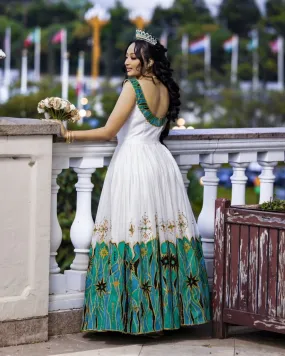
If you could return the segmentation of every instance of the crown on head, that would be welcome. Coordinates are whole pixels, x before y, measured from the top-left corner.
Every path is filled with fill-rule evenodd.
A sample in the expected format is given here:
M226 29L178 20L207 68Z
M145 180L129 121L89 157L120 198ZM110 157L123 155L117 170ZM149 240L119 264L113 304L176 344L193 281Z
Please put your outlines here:
M155 45L157 44L157 39L154 38L154 37L147 33L141 30L138 30L137 28L136 33L136 39L141 40L143 40L150 43L150 44Z

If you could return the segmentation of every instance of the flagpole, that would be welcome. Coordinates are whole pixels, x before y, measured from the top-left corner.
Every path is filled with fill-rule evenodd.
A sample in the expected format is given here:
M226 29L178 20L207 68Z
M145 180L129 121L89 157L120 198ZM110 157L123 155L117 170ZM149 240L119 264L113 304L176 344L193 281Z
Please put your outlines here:
M189 38L187 34L184 34L182 38L181 44L182 54L182 79L183 77L186 81L188 77L188 60L189 42Z
M37 82L41 81L40 80L40 64L41 46L41 30L38 26L35 30L35 40L34 59L34 80Z
M22 53L22 57L21 74L21 86L20 90L21 94L26 95L27 93L27 89L28 65L27 56L28 52L27 49L23 49Z
M258 52L259 42L258 34L257 30L254 30L252 34L252 38L256 44L255 48L253 48L253 77L252 81L253 91L254 91L258 90L259 86L259 56Z
M210 35L206 35L206 45L204 55L204 68L205 74L204 72L205 79L205 83L207 87L210 87L210 83L211 79L210 79L211 61L211 40Z
M66 29L63 28L62 30L61 47L61 76L63 77L63 65L65 56L67 52L67 33ZM63 80L63 78L61 79Z
M5 61L4 64L4 87L6 87L8 91L9 89L7 88L9 88L11 80L11 29L9 26L7 29L6 27L5 34L4 51L6 55Z
M231 60L231 85L234 86L237 84L238 63L238 59L239 43L239 38L236 34L233 39L232 53Z
M78 109L82 109L83 106L81 101L83 97L84 92L83 94L84 75L85 56L85 55L84 51L80 51L82 52L79 52L78 65L78 78L77 78L79 86L78 90L77 107ZM79 126L83 124L83 117L81 117L81 118L78 122Z
M68 100L68 95L69 77L69 54L66 52L64 55L63 59L62 74L62 98Z
M278 79L279 89L283 91L284 89L284 38L281 36L279 36L278 39Z

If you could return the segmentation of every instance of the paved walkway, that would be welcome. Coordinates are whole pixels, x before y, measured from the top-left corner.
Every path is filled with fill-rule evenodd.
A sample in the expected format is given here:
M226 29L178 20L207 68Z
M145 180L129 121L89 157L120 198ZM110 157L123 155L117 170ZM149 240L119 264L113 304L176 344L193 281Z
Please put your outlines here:
M139 336L136 337L113 333L72 334L59 337L53 337L48 342L38 344L9 347L0 349L0 356L46 356L50 355L57 356L169 356L235 356L285 356L285 335L261 332L237 332L231 337L224 340L210 339L209 330L200 328L184 329L173 332L168 332L163 336L157 339L153 339Z

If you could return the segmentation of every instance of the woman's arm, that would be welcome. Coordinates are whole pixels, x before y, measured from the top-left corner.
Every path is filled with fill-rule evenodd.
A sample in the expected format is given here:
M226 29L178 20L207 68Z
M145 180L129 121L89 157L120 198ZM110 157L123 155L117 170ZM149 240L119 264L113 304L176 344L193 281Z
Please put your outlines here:
M101 128L89 130L85 130L73 131L70 132L72 141L89 141L110 140L116 136L120 129L128 118L136 103L136 98L134 90L130 82L126 82L123 87L122 91L110 116L105 126ZM67 136L67 132L61 134L66 138Z

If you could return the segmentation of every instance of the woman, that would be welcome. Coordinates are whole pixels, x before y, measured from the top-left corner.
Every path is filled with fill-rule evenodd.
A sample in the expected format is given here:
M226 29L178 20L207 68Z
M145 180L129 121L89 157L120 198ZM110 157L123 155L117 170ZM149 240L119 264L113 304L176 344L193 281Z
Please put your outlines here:
M108 170L101 195L90 251L90 262L87 274L83 322L82 331L116 331L133 334L158 333L165 330L206 323L210 318L209 294L207 277L200 239L179 168L171 154L160 141L166 133L170 122L177 118L179 111L179 88L172 78L172 71L168 60L165 55L166 49L152 36L137 30L135 41L130 44L126 52L125 66L128 78L125 82L120 96L105 126L99 129L84 131L66 131L62 126L62 134L68 142L75 141L109 140L117 135L118 144Z

